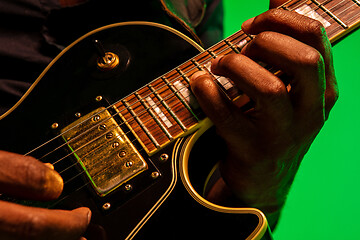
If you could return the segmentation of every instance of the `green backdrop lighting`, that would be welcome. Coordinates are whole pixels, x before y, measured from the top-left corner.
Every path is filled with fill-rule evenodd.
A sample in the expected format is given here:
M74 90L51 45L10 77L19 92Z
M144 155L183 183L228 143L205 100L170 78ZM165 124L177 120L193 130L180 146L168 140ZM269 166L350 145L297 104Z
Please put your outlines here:
M360 96L358 92L360 88L360 29L333 46L334 61L340 92L340 97L333 109L328 120L316 139L303 161L290 192L279 223L274 233L275 240L290 239L354 239L358 238L357 216L360 215L359 199L360 195L360 159L359 155L360 117ZM240 28L242 22L247 19L267 10L268 6L268 0L247 1L237 0L224 0L225 14L225 36L229 36Z

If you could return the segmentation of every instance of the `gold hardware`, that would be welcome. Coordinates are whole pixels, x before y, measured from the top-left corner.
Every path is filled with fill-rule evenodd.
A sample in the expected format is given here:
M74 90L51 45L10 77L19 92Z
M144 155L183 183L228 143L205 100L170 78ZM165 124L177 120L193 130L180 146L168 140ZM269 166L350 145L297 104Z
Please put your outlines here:
M118 155L119 155L120 158L124 158L126 155L126 151L120 151Z
M148 167L146 162L107 110L103 106L82 117L61 130L64 139L72 151L78 162L85 172L95 190L100 196L104 196L129 180L147 169ZM100 125L106 125L105 129L100 130L99 127L93 127L98 125L100 119L103 119Z
M98 96L94 99L99 102L100 101L102 100L102 96Z
M168 160L168 155L164 153L165 154L161 154L160 159L160 161L164 162Z
M159 172L152 172L151 174L151 178L154 179L158 178L160 176Z
M132 190L132 185L128 184L125 185L125 190L128 191Z
M130 168L133 164L133 162L131 161L129 161L125 163L125 167Z
M80 114L79 112L75 114L75 117L79 117L77 118L81 117L81 112Z
M105 205L104 203L102 207L103 209L104 210L109 210L111 206L111 204L109 203L105 203Z
M105 124L101 124L99 127L99 130L103 130L102 131L106 130L106 125Z
M119 65L119 57L115 54L111 52L106 52L104 57L99 57L97 63L98 69L106 71L111 70L115 68Z
M54 129L58 128L59 124L57 123L53 123L51 126L52 129Z
M96 115L91 119L95 122L100 120L100 116L99 115Z

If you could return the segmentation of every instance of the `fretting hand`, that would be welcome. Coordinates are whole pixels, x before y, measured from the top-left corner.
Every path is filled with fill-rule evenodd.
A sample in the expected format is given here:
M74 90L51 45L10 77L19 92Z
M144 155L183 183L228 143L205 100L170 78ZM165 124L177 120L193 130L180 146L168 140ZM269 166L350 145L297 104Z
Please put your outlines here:
M238 54L231 54L216 58L212 64L212 70L214 74L229 77L241 91L245 93L253 102L254 106L250 111L243 112L227 99L218 88L209 74L202 72L195 73L191 79L191 87L205 113L213 122L220 136L226 141L229 156L220 163L220 170L222 177L210 192L209 199L215 201L223 198L225 193L231 193L243 201L246 205L258 208L264 211L272 224L277 220L271 220L272 214L277 215L284 203L288 191L303 157L328 116L330 111L336 100L338 95L332 60L331 46L323 26L319 22L292 12L281 10L270 10L243 23L242 27L245 32L257 36ZM260 61L281 70L289 81L289 87L279 78L258 64Z

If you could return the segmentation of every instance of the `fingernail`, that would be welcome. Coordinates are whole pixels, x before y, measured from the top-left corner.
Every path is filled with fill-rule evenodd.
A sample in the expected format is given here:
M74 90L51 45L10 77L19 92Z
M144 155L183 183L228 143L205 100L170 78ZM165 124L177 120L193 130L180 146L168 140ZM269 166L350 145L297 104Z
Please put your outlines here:
M54 170L54 166L50 163L44 163L44 165L53 170Z
M192 76L191 74L191 78L190 78L192 81L197 79L198 78L207 74L207 72L203 71L199 71L195 72Z
M222 55L221 55L217 57L213 60L212 59L211 67L212 73L214 69L216 69L218 64L224 56Z
M91 220L92 214L91 210L87 207L78 207L80 208L73 209L72 212L76 213L79 217L83 219L86 218L86 223L89 224Z
M89 224L91 220L92 214L91 210L89 208L88 210L87 216L88 224Z
M242 30L247 31L251 26L254 21L255 17L251 18L243 22L242 27L241 25Z

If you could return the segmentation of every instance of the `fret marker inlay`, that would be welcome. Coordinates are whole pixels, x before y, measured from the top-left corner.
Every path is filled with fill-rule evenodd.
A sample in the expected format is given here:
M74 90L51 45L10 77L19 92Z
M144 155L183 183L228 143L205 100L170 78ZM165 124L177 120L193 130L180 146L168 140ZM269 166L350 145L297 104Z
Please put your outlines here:
M149 95L147 98L146 96L146 100L151 108L153 109L158 116L166 126L168 128L169 128L173 125L172 124L170 121L162 111L153 100Z
M320 21L324 26L325 27L329 27L331 24L319 14L309 6L306 4L303 5L296 9L294 10L298 13L316 20Z

